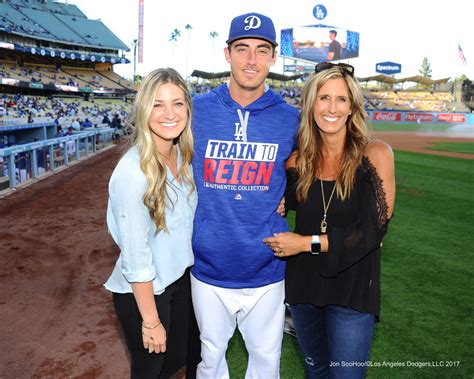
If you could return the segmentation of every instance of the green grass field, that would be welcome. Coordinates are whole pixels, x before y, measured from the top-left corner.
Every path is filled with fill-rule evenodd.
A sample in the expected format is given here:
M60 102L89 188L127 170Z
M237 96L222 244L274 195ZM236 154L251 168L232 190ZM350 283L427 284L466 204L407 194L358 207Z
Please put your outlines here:
M419 123L421 124L413 123L389 122L372 122L371 124L373 131L388 131L421 132L446 131L450 129L455 127L457 125L451 124L445 124L441 123L437 124L431 123Z
M474 154L474 142L444 142L442 143L438 143L433 146L428 147L426 148L432 150L445 151L454 152L458 153L469 154L471 155Z
M370 359L372 366L368 371L367 378L474 378L473 340L474 324L473 277L474 217L474 178L473 161L462 159L395 151L397 190L395 214L384 242L382 253L382 305L381 322L377 325ZM304 371L296 340L285 334L281 364L281 379L304 379ZM237 331L229 346L228 357L231 378L244 378L247 357L242 339Z

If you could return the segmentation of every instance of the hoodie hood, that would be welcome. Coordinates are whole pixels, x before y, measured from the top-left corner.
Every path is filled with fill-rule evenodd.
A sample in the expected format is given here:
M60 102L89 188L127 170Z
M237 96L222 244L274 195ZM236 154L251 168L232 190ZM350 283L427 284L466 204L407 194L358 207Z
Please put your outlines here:
M245 107L243 107L233 100L230 95L228 84L223 84L211 91L216 94L223 104L232 109L244 109L251 112L257 112L273 106L285 103L284 99L265 84L266 90L263 95L252 103Z

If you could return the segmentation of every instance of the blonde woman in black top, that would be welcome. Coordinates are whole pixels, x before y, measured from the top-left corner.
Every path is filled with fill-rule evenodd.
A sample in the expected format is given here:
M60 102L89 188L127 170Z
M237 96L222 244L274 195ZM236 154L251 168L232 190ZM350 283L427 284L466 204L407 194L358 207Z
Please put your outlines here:
M288 184L286 200L288 208L296 210L296 225L294 233L279 233L265 240L278 258L287 260L286 277L286 301L289 305L298 341L304 357L307 378L339 377L357 378L364 377L375 323L379 319L380 305L380 258L382 241L392 216L395 198L394 158L390 146L383 142L370 140L367 126L368 117L363 107L363 94L354 76L354 68L349 65L324 62L317 65L314 73L305 85L297 150L288 162Z

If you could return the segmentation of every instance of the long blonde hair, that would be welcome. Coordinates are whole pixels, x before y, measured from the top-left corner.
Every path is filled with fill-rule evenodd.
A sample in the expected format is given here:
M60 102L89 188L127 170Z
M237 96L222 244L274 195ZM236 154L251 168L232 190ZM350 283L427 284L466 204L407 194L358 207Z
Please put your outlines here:
M336 180L336 189L338 197L343 200L350 196L354 184L357 167L360 165L364 151L369 139L368 116L364 109L364 99L362 91L357 81L349 74L336 66L314 74L310 78L305 85L302 94L302 109L300 117L300 127L298 133L298 157L296 161L296 168L299 175L296 192L297 199L302 202L307 200L308 192L318 173L322 168L322 141L319 129L314 117L314 108L319 90L328 80L342 78L346 82L349 92L351 107L351 112L346 123L347 131L342 160Z
M187 124L180 135L173 143L179 143L182 161L178 174L190 187L190 195L195 189L194 182L190 166L194 152L194 143L191 128L192 108L191 97L184 81L178 72L171 68L160 68L149 73L142 82L136 96L131 114L127 121L133 131L131 141L132 145L137 147L140 157L140 166L147 179L147 187L142 200L149 210L151 218L153 219L158 231L163 230L167 231L165 212L167 206L173 204L168 192L170 187L167 181L167 167L155 146L149 124L149 120L154 105L157 89L162 85L169 83L175 84L184 92L187 109Z

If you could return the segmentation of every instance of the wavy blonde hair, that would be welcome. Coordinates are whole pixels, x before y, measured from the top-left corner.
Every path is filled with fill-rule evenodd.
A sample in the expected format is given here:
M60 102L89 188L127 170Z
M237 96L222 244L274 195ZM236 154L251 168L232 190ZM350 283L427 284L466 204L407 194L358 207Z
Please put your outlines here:
M338 67L334 67L312 75L305 85L302 94L302 110L300 116L300 127L297 135L299 152L296 162L296 168L299 175L296 191L298 201L306 201L309 189L322 168L322 141L319 128L314 118L314 109L318 91L328 80L340 78L344 80L348 88L351 107L351 112L346 123L347 130L341 166L336 179L336 189L338 197L343 200L350 196L354 183L357 168L361 162L365 148L369 140L368 116L364 109L364 99L362 91L357 81L345 71Z
M157 150L153 141L149 120L154 106L156 93L159 87L170 82L177 86L184 92L187 109L187 123L180 136L175 139L174 143L179 143L182 161L178 174L190 187L189 195L195 190L195 186L190 166L194 152L194 143L191 128L192 108L191 97L184 81L178 72L171 68L160 68L149 73L142 82L136 96L132 111L127 121L132 130L131 144L137 147L140 157L140 166L147 179L147 187L143 196L143 202L148 209L157 228L157 232L161 230L168 231L165 216L166 207L173 204L168 192L171 187L167 181L167 166Z

